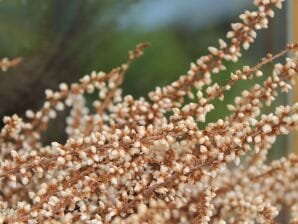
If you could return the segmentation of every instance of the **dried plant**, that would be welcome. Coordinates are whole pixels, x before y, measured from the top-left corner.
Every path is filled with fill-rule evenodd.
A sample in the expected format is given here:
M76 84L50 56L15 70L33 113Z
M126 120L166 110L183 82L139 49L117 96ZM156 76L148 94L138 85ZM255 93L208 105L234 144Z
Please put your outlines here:
M16 115L3 118L4 124L0 137L1 152L0 157L0 223L214 223L275 223L278 213L285 208L291 211L291 223L297 223L298 191L298 156L292 154L271 163L266 163L267 153L279 135L285 135L298 127L298 104L277 107L274 112L267 114L262 113L262 108L272 104L280 92L288 92L294 83L294 79L298 72L297 56L287 58L283 64L277 63L262 85L256 84L249 90L244 90L241 96L235 98L235 105L228 105L231 114L213 123L209 123L202 129L197 124L204 122L206 114L215 108L211 100L224 98L224 94L238 81L263 76L262 67L273 62L277 59L298 48L298 44L290 44L282 51L275 55L268 54L256 65L252 67L246 66L232 73L227 83L222 86L216 83L212 83L211 74L220 72L225 69L224 62L229 61L237 62L242 53L242 49L248 49L256 37L256 30L267 28L269 17L274 17L274 9L282 7L282 0L256 0L257 11L246 11L240 16L241 22L232 24L232 30L226 34L229 41L219 40L219 48L209 47L210 54L200 57L196 62L191 64L189 71L171 84L149 93L149 100L143 98L135 99L131 96L122 96L121 87L124 75L134 60L141 56L147 44L139 44L135 50L130 52L126 63L108 72L94 72L83 77L80 82L69 85L62 83L57 91L46 90L46 101L38 112L27 110L25 120ZM49 145L44 145L41 140L42 133L47 130L48 122L56 117L56 112L64 110L66 106L71 108L67 121L67 129L68 139L65 144L54 142ZM93 102L94 112L87 107L84 95L98 92L99 98ZM210 86L202 91L206 85Z
M7 71L8 68L14 67L18 65L22 62L22 58L20 57L14 58L16 59L9 60L9 59L5 57L6 58L2 58L0 61L0 67L2 71Z

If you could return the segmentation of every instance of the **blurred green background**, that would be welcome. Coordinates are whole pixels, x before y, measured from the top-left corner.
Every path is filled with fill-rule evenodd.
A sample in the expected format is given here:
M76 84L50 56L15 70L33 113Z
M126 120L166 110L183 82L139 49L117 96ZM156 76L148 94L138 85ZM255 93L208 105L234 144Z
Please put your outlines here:
M165 85L176 79L187 71L190 63L200 56L207 53L207 46L217 46L217 38L224 38L226 33L230 28L230 23L238 20L238 15L245 10L254 8L251 0L184 0L125 0L121 1L111 0L1 0L0 5L0 58L5 57L13 58L19 56L24 57L24 62L19 66L10 70L6 73L0 72L0 116L9 115L15 113L23 115L26 109L37 109L41 106L44 99L44 89L49 88L56 89L60 82L72 83L78 80L82 75L87 74L94 70L108 71L126 60L128 50L133 49L135 45L141 42L149 42L153 45L145 51L145 55L134 64L127 74L123 87L125 94L131 94L136 97L145 95L156 86ZM257 41L250 50L245 53L238 65L229 63L227 71L215 76L215 80L221 83L225 82L231 72L245 65L253 65L268 52L272 53L276 52L284 47L287 39L286 20L287 10L282 10L276 14L276 18L270 25L269 29L259 32ZM213 121L228 114L225 105L233 101L234 97L244 89L249 88L253 82L240 83L228 93L224 102L216 102L216 108L208 117L208 121ZM46 141L55 140L63 141L66 137L62 134L65 124L61 118L51 124L50 130L46 137ZM279 149L272 152L273 157L278 156L282 151L287 149L285 138L279 142ZM276 104L286 104L286 96L282 96Z

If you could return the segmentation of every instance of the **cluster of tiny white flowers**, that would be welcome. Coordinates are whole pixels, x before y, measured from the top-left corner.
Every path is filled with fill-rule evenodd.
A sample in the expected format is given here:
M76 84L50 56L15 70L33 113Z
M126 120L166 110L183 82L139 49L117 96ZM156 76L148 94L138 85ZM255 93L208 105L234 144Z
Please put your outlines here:
M219 40L219 48L209 47L210 54L200 57L191 67L187 74L171 84L149 93L150 100L122 95L121 86L125 74L135 59L141 56L147 44L141 44L131 51L127 62L109 72L93 72L89 75L85 75L79 82L70 85L63 83L59 85L59 90L45 90L46 100L41 109L35 112L28 109L24 120L16 115L3 118L4 125L0 134L0 223L88 223L92 224L119 223L273 223L282 207L286 206L292 209L294 223L297 218L295 214L298 196L298 183L297 178L298 158L294 154L266 165L267 153L279 135L285 135L298 128L298 103L288 106L279 106L272 113L262 114L262 107L270 106L280 92L288 92L294 83L294 79L298 72L297 56L287 59L284 63L276 64L262 85L255 84L250 91L244 90L241 96L235 98L235 103L228 106L230 115L200 128L198 123L206 121L206 115L215 108L211 100L224 98L225 92L229 91L238 81L256 78L263 76L262 67L298 48L298 44L290 44L282 51L275 55L268 54L255 66L245 66L231 74L226 84L221 86L217 83L212 83L211 73L219 73L225 68L224 61L236 62L242 53L241 48L248 49L256 37L256 30L268 27L268 18L274 16L273 7L281 8L282 0L256 0L257 11L247 11L239 17L242 22L232 24L232 29L227 35L229 41ZM66 143L53 142L46 146L42 141L42 137L51 119L55 119L59 111L63 111L70 106L70 112L66 119L67 126L65 131L68 136ZM93 109L88 108L84 99L85 94L98 94L98 99L93 102ZM204 85L209 85L204 92Z
M298 222L298 208L297 201L293 206L292 204L291 211L292 216L291 219L291 224L297 224Z
M6 57L4 59L3 57L0 61L0 66L1 70L5 72L5 70L6 72L9 68L14 67L21 63L22 62L22 58L20 57L16 58L11 60Z

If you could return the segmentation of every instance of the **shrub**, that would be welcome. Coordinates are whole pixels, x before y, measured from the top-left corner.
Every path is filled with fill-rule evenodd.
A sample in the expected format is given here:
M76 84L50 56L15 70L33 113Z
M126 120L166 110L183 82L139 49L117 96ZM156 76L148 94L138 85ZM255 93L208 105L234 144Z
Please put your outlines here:
M282 0L256 0L257 11L246 11L240 16L241 22L232 24L232 30L227 33L227 41L219 39L219 47L209 47L210 54L200 57L196 62L192 63L188 72L170 85L156 89L148 94L149 99L143 98L135 99L131 96L121 96L121 85L125 74L134 60L141 56L148 44L139 44L129 55L127 62L109 72L94 72L85 76L77 83L69 85L62 83L57 91L45 90L46 99L41 109L35 112L28 110L24 119L16 115L3 118L4 126L1 131L0 140L1 149L0 188L0 219L2 223L190 223L275 223L278 212L285 208L292 212L291 217L292 223L298 223L297 211L298 157L294 154L266 164L267 153L279 135L285 135L298 127L298 104L277 107L273 113L264 114L261 109L272 104L281 91L288 92L294 82L294 78L298 71L297 57L287 58L283 64L276 63L272 72L261 85L256 84L249 90L244 90L241 96L235 98L235 105L227 105L230 115L212 123L207 123L204 128L199 128L199 123L204 123L206 114L215 108L211 102L215 99L223 99L225 93L238 81L263 76L262 67L298 48L298 44L290 44L283 50L275 55L268 54L253 67L245 66L240 70L233 72L225 85L221 86L211 80L211 73L219 73L225 69L224 61L236 62L242 53L242 49L248 49L256 37L256 30L267 28L269 18L274 16L274 9L282 6ZM65 144L55 142L45 146L41 139L42 133L47 130L48 122L56 117L57 111L63 111L66 107L70 108L66 131L68 138ZM97 92L99 97L94 101L92 111L86 105L85 94L93 94Z

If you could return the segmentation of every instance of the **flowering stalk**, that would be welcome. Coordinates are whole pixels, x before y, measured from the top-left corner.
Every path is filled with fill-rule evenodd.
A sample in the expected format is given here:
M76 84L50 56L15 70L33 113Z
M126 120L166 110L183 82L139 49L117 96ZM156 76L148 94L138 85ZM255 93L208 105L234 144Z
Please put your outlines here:
M23 59L20 57L16 57L18 58L15 58L11 60L10 60L7 58L2 58L0 61L0 67L3 72L4 70L4 72L8 70L9 68L14 67L18 65L22 62Z
M196 64L192 64L189 73L170 85L149 93L150 101L143 98L135 99L131 96L122 96L121 87L124 76L132 62L141 55L147 44L138 45L135 50L130 52L127 62L108 73L100 72L85 76L77 83L71 85L61 84L58 91L46 90L46 101L41 109L36 112L28 110L26 114L27 119L22 119L16 115L3 118L4 126L0 133L0 223L88 223L92 224L115 223L275 223L279 211L286 206L292 209L292 223L296 223L297 187L297 156L293 155L266 164L267 153L279 135L285 135L298 128L298 103L277 107L274 112L265 114L260 111L264 104L271 105L280 91L288 92L294 83L294 78L298 73L297 57L287 58L283 64L276 64L271 75L266 78L262 85L254 85L249 91L244 90L241 97L235 97L235 105L227 105L231 115L207 124L203 130L198 126L198 122L205 122L205 116L214 108L213 99L223 99L225 92L231 89L238 81L263 76L262 67L273 62L277 59L298 48L298 44L288 44L286 49L275 55L269 54L253 67L245 66L231 74L226 84L211 83L211 73L217 73L224 69L224 61L236 61L241 55L241 46L246 50L256 37L255 30L267 27L268 18L274 15L273 7L281 8L281 0L258 0L254 3L259 7L256 12L246 12L240 16L243 22L232 25L232 31L228 32L229 44L220 39L220 48L209 47L210 54L199 59ZM55 142L45 146L41 140L41 135L47 128L48 121L55 118L57 111L63 111L67 105L72 108L67 120L67 141L63 144ZM99 92L99 99L92 102L96 112L88 111L83 94ZM202 87L206 85L210 85L204 92ZM189 104L184 102L187 96L190 100ZM195 88L197 95L192 94Z

